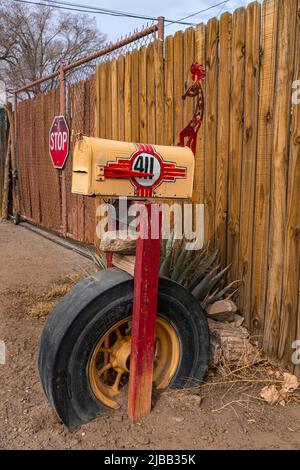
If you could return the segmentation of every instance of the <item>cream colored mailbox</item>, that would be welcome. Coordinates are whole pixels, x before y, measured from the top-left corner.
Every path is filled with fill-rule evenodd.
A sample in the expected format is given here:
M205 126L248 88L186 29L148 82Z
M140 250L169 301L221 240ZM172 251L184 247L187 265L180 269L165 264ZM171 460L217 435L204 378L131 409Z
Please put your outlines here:
M194 172L194 156L192 150L187 147L166 146L128 143L124 142L86 137L81 137L76 143L73 158L72 193L93 196L97 195L106 197L111 196L125 196L136 199L140 198L185 199L192 198Z

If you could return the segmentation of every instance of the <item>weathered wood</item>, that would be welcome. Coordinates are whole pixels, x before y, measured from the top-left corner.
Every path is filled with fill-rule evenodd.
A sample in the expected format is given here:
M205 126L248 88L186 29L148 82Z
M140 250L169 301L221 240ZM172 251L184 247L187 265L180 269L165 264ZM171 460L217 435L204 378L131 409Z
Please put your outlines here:
M125 114L124 103L125 97L124 99L125 89L124 91L125 85L125 61L124 56L120 56L117 61L118 65L118 116L118 138L121 142L125 140L125 126L124 122Z
M111 78L112 74L111 65L110 63L105 63L105 96L104 94L105 100L105 110L106 114L105 121L105 128L106 138L111 139L112 137L112 91Z
M183 65L184 69L184 92L190 87L191 79L191 65L194 61L195 57L195 32L194 28L190 27L185 30L184 33L183 43L184 59ZM195 103L194 99L189 98L183 101L183 127L186 126L191 119L194 113Z
M115 60L111 62L111 124L112 128L111 129L111 138L117 140L118 140L119 127L118 120L119 120L118 103L119 96L118 89L118 82L117 65L117 61Z
M132 106L131 110L132 120L132 142L139 142L140 138L139 133L140 135L139 128L139 53L137 49L132 52L132 65L131 78L132 76L131 82Z
M115 253L113 253L113 257L112 260L113 266L115 266L127 272L131 275L134 276L135 259L135 255L123 255Z
M219 81L219 86L218 110L217 117L218 121L217 128L217 143L216 190L216 200L215 223L216 244L220 252L220 260L224 265L226 262L227 240L227 214L228 208L227 204L228 190L228 175L229 143L230 103L231 71L231 45L232 23L232 17L230 13L225 13L221 16L220 23L220 40L219 77L223 77Z
M155 126L156 119L155 112L156 114L155 101L155 84L154 61L154 45L150 44L146 50L147 72L146 78L147 80L147 133L148 143L155 144L156 136L156 124Z
M259 358L259 354L255 347L250 343L248 331L243 326L237 327L230 323L224 323L208 319L208 323L210 335L210 366L216 366L222 360L231 363L235 362L241 365L249 364Z
M97 65L95 75L95 107L94 111L95 115L95 136L98 137L100 136L100 80L99 65Z
M204 124L205 122L205 150L206 154L205 159L205 213L204 218L205 222L204 226L205 238L205 242L214 245L215 239L215 216L216 194L216 170L217 148L217 99L218 91L216 86L218 79L218 22L216 18L212 18L207 24L206 41L206 106Z
M141 143L147 143L148 139L147 128L147 67L146 52L146 48L142 47L140 51L139 64L139 118L140 138Z
M227 263L231 263L231 275L232 279L238 279L239 269L239 231L241 180L241 167L243 147L244 113L245 49L246 12L244 8L240 8L234 12L233 16L232 31L232 67L231 90L230 123L230 139L229 162L228 208L227 247Z
M291 356L294 351L291 346L293 341L300 338L297 334L297 305L299 301L299 292L298 288L300 276L300 207L299 199L300 195L300 105L292 104L292 118L290 140L290 147L289 162L287 196L287 223L285 228L286 236L284 254L284 265L281 309L280 318L278 357L282 364L293 371L294 366L291 361ZM296 43L295 56L295 64L293 80L300 80L300 2L299 0L295 45Z
M106 132L106 119L107 115L106 110L106 105L107 101L106 100L106 64L104 63L99 66L99 72L98 70L99 75L100 87L100 102L98 103L100 116L100 133L99 137L104 138L108 138L108 136Z
M131 77L132 68L131 64L132 62L132 58L131 53L127 53L125 57L125 62L124 95L124 107L125 111L124 116L125 140L129 142L132 140L132 110L131 106L132 94L131 86L132 76Z
M183 35L182 31L177 31L174 36L173 44L174 46L174 89L173 87L174 95L174 144L176 145L178 141L178 137L180 132L184 127L183 116L183 103L182 96L184 92L184 64Z
M164 84L163 51L163 43L160 41L156 41L154 45L154 69L155 91L155 107L156 129L156 133L155 144L164 144L164 136L165 132L164 119Z
M248 327L250 327L251 287L253 240L254 207L255 197L255 172L256 168L258 117L259 93L260 53L260 32L261 8L258 3L252 3L247 7L246 15L245 80L244 111L244 130L243 149L242 172L240 212L239 261L239 273L238 278L243 280L240 288L239 295L240 308L242 312Z
M272 148L274 135L274 118L273 113L276 70L277 26L279 10L277 0L266 0L262 7L262 48L261 59L259 97L258 134L255 191L255 209L253 233L253 245L252 272L251 295L251 332L262 344L262 339L264 324L268 261L269 218L270 204L270 179Z
M298 298L297 320L296 337L297 341L298 340L300 339L300 302ZM294 372L299 378L300 376L300 363L296 364L295 365ZM299 350L300 346L298 342L297 343L295 346L297 347L293 349L293 353L298 352L297 357L298 358L300 357L299 352ZM298 292L300 292L300 277L299 275Z
M168 36L165 41L165 51L164 74L164 94L165 110L164 114L165 138L165 145L173 145L174 141L174 82L173 78L174 68L174 58L173 54L174 50L174 41L172 36Z
M205 127L203 122L197 134L197 143L195 159L195 165L194 188L193 201L197 203L204 203L204 194L205 186L204 182L205 176L205 141L204 137L205 133ZM206 26L202 24L196 27L195 34L195 61L202 65L206 68ZM204 106L206 101L206 80L202 84L204 95Z
M285 229L286 225L287 169L289 154L289 142L291 99L294 61L296 30L297 0L279 0L278 42L279 46L277 50L277 72L275 90L274 125L274 134L271 177L271 201L268 280L267 299L265 316L264 347L269 356L276 358L279 344L281 301L282 291L282 276L284 265L284 250L286 233Z

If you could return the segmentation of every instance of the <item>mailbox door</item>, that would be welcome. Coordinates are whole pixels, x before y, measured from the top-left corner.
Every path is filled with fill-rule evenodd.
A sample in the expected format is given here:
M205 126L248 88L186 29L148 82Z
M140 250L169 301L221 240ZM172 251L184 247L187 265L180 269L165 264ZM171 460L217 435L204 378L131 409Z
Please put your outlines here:
M194 172L194 155L188 147L160 146L145 144L137 144L101 139L88 138L84 137L75 147L73 161L73 180L72 191L80 194L95 195L106 197L126 196L135 199L155 199L159 198L166 199L188 199L192 197Z

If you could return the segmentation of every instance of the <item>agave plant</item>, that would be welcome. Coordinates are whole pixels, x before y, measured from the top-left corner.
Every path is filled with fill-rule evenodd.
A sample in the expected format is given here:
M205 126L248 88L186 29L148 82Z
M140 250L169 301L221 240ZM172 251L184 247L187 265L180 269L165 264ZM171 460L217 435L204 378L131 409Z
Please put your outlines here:
M236 286L240 281L227 282L227 275L230 265L223 268L219 262L219 249L210 250L208 245L201 250L195 251L187 250L186 246L188 242L184 239L179 241L174 239L173 231L169 239L161 241L161 253L159 275L170 279L182 285L192 293L192 294L204 307L218 300L231 298L237 291ZM98 270L107 269L106 257L102 254L97 254L89 250L89 254ZM86 272L86 276L92 273Z
M236 293L238 289L234 290L235 287L240 281L227 282L227 275L230 265L223 268L219 262L219 250L217 249L210 251L209 246L197 251L186 250L187 241L183 239L179 241L174 239L173 232L168 240L163 240L161 244L161 250L160 269L159 273L161 277L166 277L182 285L191 292L193 296L205 306L218 300L231 298Z

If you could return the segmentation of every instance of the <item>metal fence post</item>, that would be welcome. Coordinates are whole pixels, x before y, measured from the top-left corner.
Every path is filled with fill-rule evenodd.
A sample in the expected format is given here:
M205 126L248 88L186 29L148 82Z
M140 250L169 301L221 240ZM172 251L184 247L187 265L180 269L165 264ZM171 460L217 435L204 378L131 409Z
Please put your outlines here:
M20 214L20 207L21 203L20 200L21 194L19 190L18 179L18 137L17 132L18 114L18 93L14 91L13 95L14 101L14 105L13 109L14 113L14 151L13 174L13 203L14 217L18 218Z
M68 236L67 235L67 203L66 180L66 176L65 169L60 170L61 184L61 190L62 212L62 232L64 237ZM60 115L66 117L66 97L65 80L65 76L64 63L61 61L59 69L60 93Z

